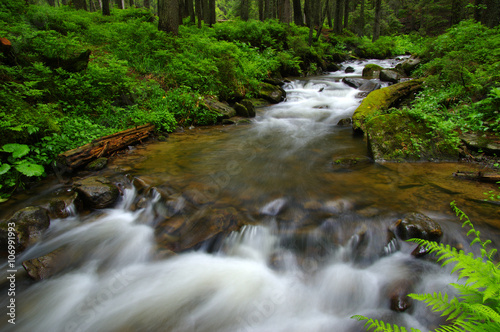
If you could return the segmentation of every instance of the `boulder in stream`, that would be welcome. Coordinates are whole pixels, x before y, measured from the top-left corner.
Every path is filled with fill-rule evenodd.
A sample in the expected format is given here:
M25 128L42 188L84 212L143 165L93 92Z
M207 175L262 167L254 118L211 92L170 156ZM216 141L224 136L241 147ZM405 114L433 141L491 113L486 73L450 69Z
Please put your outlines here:
M104 157L102 157L95 160L94 160L85 166L85 170L89 171L94 172L101 170L105 168L108 162L108 159Z
M284 100L286 96L286 92L279 86L274 85L267 83L260 83L258 89L257 93L259 97L264 99L272 103L278 103Z
M85 205L93 209L101 209L110 207L115 203L119 195L119 189L107 179L101 176L93 176L75 182L72 189L80 194L83 199Z
M362 77L365 78L371 79L374 78L379 78L380 71L384 68L380 66L375 64L366 64L362 72Z
M367 82L367 80L359 78L345 77L342 80L342 82L351 87L356 89L360 87Z
M407 240L413 238L417 238L432 241L439 241L443 234L442 230L440 226L437 222L425 215L421 213L415 212L411 212L406 214L400 219L396 221L395 227L396 233L399 238L403 240Z
M41 235L50 225L50 218L47 210L43 208L34 206L30 206L18 211L8 220L0 222L0 245L4 248L8 248L9 240L15 241L16 253L24 250L29 246L37 242Z
M35 280L39 281L47 278L55 274L61 269L57 267L57 263L64 249L60 248L46 255L40 257L25 261L22 264L25 269L30 277Z
M417 57L409 57L411 58L407 59L401 63L396 66L396 70L402 72L408 76L420 65L421 61L421 59Z
M401 78L402 78L400 74L396 71L391 69L385 69L380 71L380 76L379 76L381 81L386 82L394 83L398 83Z
M218 121L222 121L224 119L228 119L232 117L236 116L236 112L234 108L231 107L225 103L219 101L211 98L205 98L204 101L205 106L212 111L213 111L219 114L217 118Z

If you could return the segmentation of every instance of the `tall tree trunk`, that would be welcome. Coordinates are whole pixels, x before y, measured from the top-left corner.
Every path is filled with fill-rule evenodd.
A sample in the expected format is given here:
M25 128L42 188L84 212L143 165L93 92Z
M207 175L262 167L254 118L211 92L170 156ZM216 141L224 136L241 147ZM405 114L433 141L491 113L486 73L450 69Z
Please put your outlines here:
M195 10L196 16L198 19L198 28L201 28L201 23L203 19L202 2L201 0L195 0Z
M150 8L150 0L144 0L143 2L143 6L148 9Z
M265 6L264 11L264 20L270 19L274 16L273 15L272 9L273 11L272 4L272 0L265 0L264 3Z
M303 14L301 6L301 1L299 0L292 0L293 7L294 23L298 26L302 26L304 25Z
M67 4L67 0L62 0L62 5L66 6Z
M365 0L361 0L360 17L360 22L359 31L360 31L359 35L360 37L364 36L365 22Z
M115 0L115 2L119 9L124 9L124 4L123 0Z
M194 6L194 1L192 0L187 0L187 8L190 18L190 22L193 24L197 23L196 22L196 18Z
M98 11L102 10L102 0L98 0L98 8L97 9Z
M55 7L55 0L47 0L47 2L50 6Z
M110 0L102 0L102 12L104 16L110 16Z
M178 0L158 0L158 15L159 19L158 28L160 31L164 31L176 35L178 34L179 24L179 4Z
M381 13L381 0L375 0L375 15L373 29L373 34L372 41L374 42L380 37L380 33Z
M290 0L279 0L277 9L278 13L278 18L281 22L289 24L292 20L292 16L291 18L292 13Z
M500 5L499 0L486 0L486 4L487 8L486 10L484 22L488 27L493 28L500 24Z
M249 0L241 0L240 2L240 6L239 11L240 11L239 15L242 20L244 21L248 21L249 17Z
M475 0L474 3L474 19L478 22L483 22L483 8L484 0Z
M129 5L130 7L134 7L135 6L134 1L135 0L130 0L129 3Z
M335 0L327 0L326 5L326 14L327 24L330 29L333 29L333 1Z
M87 5L86 0L73 0L73 2L74 8L78 10L81 9L87 10Z
M312 45L313 37L314 24L313 19L313 9L312 2L316 0L305 0L304 5L304 12L305 16L306 24L309 29L309 45Z
M349 0L344 0L344 17L343 28L346 29L348 28L349 16Z
M335 33L339 34L342 33L343 24L342 23L343 14L344 6L344 0L336 0L334 23L334 29Z
M91 12L95 12L96 10L95 4L93 0L89 0L89 11Z
M258 5L259 19L260 21L264 21L265 20L264 11L264 0L258 0Z
M202 0L202 4L203 20L205 24L209 24L210 20L209 4L209 0Z
M212 27L212 25L216 23L216 7L215 0L209 0L209 26Z

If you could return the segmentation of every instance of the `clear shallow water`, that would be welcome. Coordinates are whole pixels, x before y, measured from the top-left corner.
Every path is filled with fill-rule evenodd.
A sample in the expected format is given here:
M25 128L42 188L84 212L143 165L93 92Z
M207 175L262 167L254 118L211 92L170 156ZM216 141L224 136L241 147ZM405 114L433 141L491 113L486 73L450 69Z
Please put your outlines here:
M360 324L349 317L356 313L426 330L441 322L422 305L415 303L403 314L390 310L392 296L398 293L444 291L456 279L431 261L413 258L410 254L414 246L388 239L388 229L403 213L414 211L424 213L440 223L445 234L442 241L469 248L465 233L449 208L449 202L455 200L487 236L497 243L499 206L479 202L492 186L453 179L451 174L459 168L463 170L474 166L455 164L364 164L351 168L338 166L334 161L342 157L367 155L366 143L361 138L352 136L351 128L336 127L338 120L350 116L361 100L355 97L358 91L340 82L340 73L293 81L286 85L287 102L261 109L252 125L198 128L170 136L169 141L139 148L128 157L116 160L110 169L126 176L124 197L116 208L54 221L43 241L23 254L18 261L34 258L60 248L59 260L63 270L50 279L31 285L19 286L25 290L17 294L17 325L13 327L1 321L3 331L360 331ZM220 220L230 220L230 233L208 225ZM173 257L166 249L174 249L177 242L185 246ZM364 64L356 62L353 76L358 76Z

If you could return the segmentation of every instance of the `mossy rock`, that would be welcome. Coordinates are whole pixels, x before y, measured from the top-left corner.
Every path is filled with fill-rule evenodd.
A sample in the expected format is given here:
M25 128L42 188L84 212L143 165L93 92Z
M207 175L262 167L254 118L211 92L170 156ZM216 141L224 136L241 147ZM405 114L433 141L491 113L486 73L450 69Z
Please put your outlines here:
M383 114L370 119L365 125L369 151L375 161L425 161L454 160L458 160L458 150L456 145L445 140L440 140L433 137L433 130L427 126L424 122L416 120L408 115L400 113L393 113L389 114Z
M378 76L381 70L385 69L384 68L378 65L374 64L366 64L362 72L362 77L365 78L378 78Z
M259 97L264 99L272 103L278 103L284 100L286 96L286 93L281 87L266 83L260 83L257 92Z
M94 172L97 171L104 169L107 165L108 161L108 159L104 157L101 157L89 163L85 168L88 171Z
M412 99L416 92L420 90L424 79L419 79L417 80L412 80L392 85L388 87L372 91L362 102L358 108L356 109L352 118L353 122L353 129L358 130L365 131L365 122L368 117L374 114L375 111L388 109L392 107L398 107L403 103L405 99Z

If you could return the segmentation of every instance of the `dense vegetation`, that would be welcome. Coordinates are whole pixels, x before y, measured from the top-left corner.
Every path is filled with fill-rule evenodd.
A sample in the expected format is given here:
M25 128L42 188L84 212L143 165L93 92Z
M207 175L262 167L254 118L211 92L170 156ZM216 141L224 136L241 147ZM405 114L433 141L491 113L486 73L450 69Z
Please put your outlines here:
M271 19L260 21L235 17L237 10L224 14L233 20L208 25L185 18L177 36L159 31L158 22L152 11L144 8L111 9L111 15L77 10L70 6L27 5L23 0L0 3L0 36L12 42L12 51L0 53L0 190L4 195L13 191L29 176L40 176L51 170L48 166L59 153L86 143L98 137L136 125L154 122L159 132L170 132L179 126L215 124L219 116L204 102L208 97L230 102L255 97L258 84L266 78L315 74L330 70L335 64L352 57L383 58L405 53L422 55L425 63L415 75L427 76L425 89L411 108L402 111L427 124L436 136L457 143L459 131L475 130L497 133L500 128L498 109L500 101L499 78L499 28L489 28L469 20L454 26L445 34L435 37L413 32L408 35L398 35L396 30L408 30L408 9L395 7L391 2L383 2L382 36L374 43L369 35L374 7L367 7L363 16L366 20L366 27L359 32L360 7L351 5L349 24L340 35L329 30L327 18L324 28L311 40L310 27ZM91 60L83 70L65 65L89 52ZM473 16L470 10L462 14L464 18Z

